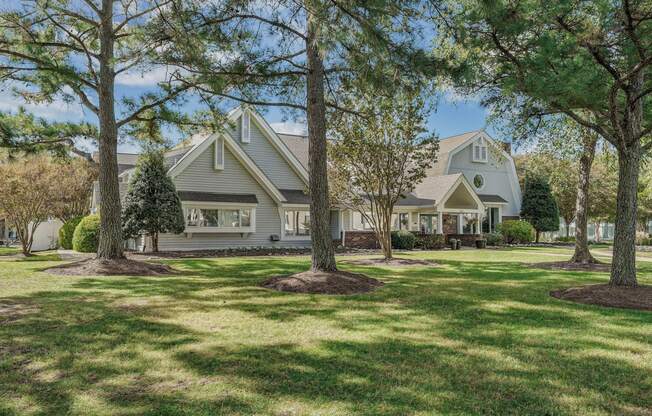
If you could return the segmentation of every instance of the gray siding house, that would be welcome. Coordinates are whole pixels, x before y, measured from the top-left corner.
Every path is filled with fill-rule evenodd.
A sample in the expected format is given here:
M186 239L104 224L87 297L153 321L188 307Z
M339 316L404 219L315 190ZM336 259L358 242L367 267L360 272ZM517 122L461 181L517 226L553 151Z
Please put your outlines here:
M199 250L244 247L273 246L285 247L310 246L309 217L310 198L308 194L308 142L307 137L276 133L262 116L249 107L241 106L228 113L230 127L223 133L193 136L166 154L170 175L175 183L182 203L186 220L186 230L180 235L165 234L160 236L159 246L160 250ZM421 184L397 204L393 227L424 233L473 236L492 231L503 219L517 217L520 210L520 190L512 158L508 152L483 131L474 131L442 140L438 160ZM333 207L331 214L332 239L351 245L362 234L372 235L369 226L358 212ZM136 161L137 155L119 154L121 190L123 196ZM147 248L145 238L129 243L135 249ZM96 186L93 199L93 209L97 210L101 200Z

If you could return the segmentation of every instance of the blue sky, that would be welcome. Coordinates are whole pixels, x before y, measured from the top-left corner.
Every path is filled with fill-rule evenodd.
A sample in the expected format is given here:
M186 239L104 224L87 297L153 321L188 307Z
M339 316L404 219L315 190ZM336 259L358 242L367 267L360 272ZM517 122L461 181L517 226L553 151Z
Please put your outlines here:
M487 114L486 110L476 100L462 101L445 94L439 101L437 108L431 115L428 121L428 128L442 138L461 133L486 127L485 122ZM49 104L29 104L12 95L9 90L5 89L0 92L0 111L15 111L19 106L23 106L38 116L51 120L64 121L74 121L85 120L96 123L95 115L86 110L78 103L69 104L59 100ZM119 80L116 86L116 92L118 96L136 96L151 89L163 75L154 71L143 74L131 74ZM305 130L305 117L293 118L277 108L263 109L264 116L276 131L288 133L299 133ZM122 143L119 151L128 152L137 152L139 147L129 143ZM236 105L235 103L225 103L225 108L230 108ZM493 129L488 129L491 135Z

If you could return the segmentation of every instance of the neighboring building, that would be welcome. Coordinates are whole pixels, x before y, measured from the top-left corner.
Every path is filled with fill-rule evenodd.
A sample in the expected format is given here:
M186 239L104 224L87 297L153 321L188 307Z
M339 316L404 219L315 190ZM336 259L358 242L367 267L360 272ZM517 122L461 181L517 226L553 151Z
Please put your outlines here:
M34 233L32 247L32 251L40 251L56 249L58 246L58 232L62 225L62 222L56 219L49 219L39 224ZM10 243L17 243L17 236L16 229L8 224L5 219L0 219L0 246Z
M170 174L178 190L186 218L186 231L180 235L160 235L160 250L190 250L261 246L306 246L310 245L309 224L310 197L306 192L308 185L308 142L307 137L276 133L262 117L249 107L239 107L228 114L232 126L225 133L193 136L166 154ZM492 231L504 219L518 218L521 196L513 161L510 154L483 131L476 131L441 140L438 160L426 179L396 205L395 227L425 233L438 233L475 238L479 233ZM347 244L369 244L370 229L359 213L333 207L331 215L332 238ZM138 155L119 154L121 190L123 196ZM93 210L97 209L100 198L97 185L93 194ZM131 246L141 250L145 242L142 238Z

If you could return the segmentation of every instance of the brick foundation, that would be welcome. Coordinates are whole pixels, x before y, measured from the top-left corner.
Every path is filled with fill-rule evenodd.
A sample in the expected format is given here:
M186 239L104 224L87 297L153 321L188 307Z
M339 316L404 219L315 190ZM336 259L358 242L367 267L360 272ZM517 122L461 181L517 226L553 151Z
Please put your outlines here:
M344 231L344 246L349 248L372 249L376 249L380 248L374 232L372 231Z

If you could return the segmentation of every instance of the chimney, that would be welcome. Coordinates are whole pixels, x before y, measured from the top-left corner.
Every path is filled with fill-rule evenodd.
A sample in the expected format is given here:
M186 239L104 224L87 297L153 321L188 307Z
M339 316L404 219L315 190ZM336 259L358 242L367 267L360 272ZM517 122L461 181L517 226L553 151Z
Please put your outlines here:
M501 142L504 151L510 155L511 155L512 146L511 142Z

